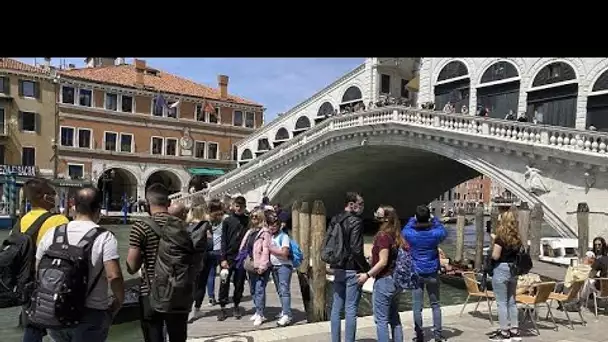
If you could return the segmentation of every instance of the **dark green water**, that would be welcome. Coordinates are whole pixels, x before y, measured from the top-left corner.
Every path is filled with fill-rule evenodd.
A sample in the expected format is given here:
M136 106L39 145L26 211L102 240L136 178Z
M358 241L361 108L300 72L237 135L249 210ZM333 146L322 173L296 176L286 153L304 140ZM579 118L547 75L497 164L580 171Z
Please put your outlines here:
M18 321L19 309L11 308L13 309L0 309L0 341L5 342L16 342L21 341L22 335L22 330L17 325ZM110 330L110 336L108 341L115 342L131 342L142 341L141 331L138 321L117 325L113 325ZM458 289L442 284L441 291L441 301L442 305L449 305L463 303L466 298L466 291ZM130 226L120 225L106 226L115 233L119 243L119 250L122 260L126 257L128 246L128 236ZM442 247L448 255L453 256L455 248L455 229L448 224L448 228L450 232ZM472 247L475 243L475 234L473 225L465 228L465 244ZM401 296L400 309L403 311L411 309L411 295L405 294ZM360 314L369 316L371 307L365 296L361 302ZM8 231L0 231L0 240L2 240L8 235ZM543 230L543 236L548 236L553 235L549 230ZM123 276L127 279L132 277L123 269ZM371 237L367 237L365 242L371 242ZM44 341L51 341L48 338ZM121 260L121 265L124 264Z

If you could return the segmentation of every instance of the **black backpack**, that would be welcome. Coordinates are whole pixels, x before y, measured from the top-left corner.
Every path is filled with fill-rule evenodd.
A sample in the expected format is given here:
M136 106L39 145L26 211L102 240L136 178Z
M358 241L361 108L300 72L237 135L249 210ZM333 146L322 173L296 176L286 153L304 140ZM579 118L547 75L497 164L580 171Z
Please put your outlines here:
M150 306L154 311L164 313L190 313L193 299L194 284L197 274L200 251L195 250L194 242L184 223L181 219L167 215L165 224L161 227L152 219L142 219L143 222L147 223L160 238L156 258L153 279L147 279L150 286ZM206 245L206 235L198 241L199 249L202 244Z
M190 235L195 251L195 265L198 265L199 272L204 268L205 264L205 258L208 251L209 246L212 246L213 242L209 240L207 236L208 232L212 229L212 224L208 221L201 221L195 224L190 224L187 229Z
M330 265L339 265L345 262L348 256L347 245L345 233L342 223L348 216L347 214L342 216L336 216L331 219L329 227L327 231L322 251L321 252L321 260Z
M533 266L533 262L529 253L529 249L523 245L519 247L515 262L511 265L513 265L511 270L512 274L517 276L524 275L529 273Z
M86 299L99 281L103 270L98 273L93 280L89 279L89 270L91 266L91 252L93 244L96 238L107 230L97 227L92 229L86 233L77 245L69 245L66 224L55 228L53 242L45 252L39 263L36 280L36 287L32 296L30 306L27 312L29 323L41 328L61 329L78 324L84 313Z
M36 242L41 228L45 221L55 214L47 212L40 215L32 224L25 233L21 233L21 221L19 220L12 229L10 235L2 243L0 251L0 308L5 308L14 307L26 304L29 299L34 286L35 278L35 260Z

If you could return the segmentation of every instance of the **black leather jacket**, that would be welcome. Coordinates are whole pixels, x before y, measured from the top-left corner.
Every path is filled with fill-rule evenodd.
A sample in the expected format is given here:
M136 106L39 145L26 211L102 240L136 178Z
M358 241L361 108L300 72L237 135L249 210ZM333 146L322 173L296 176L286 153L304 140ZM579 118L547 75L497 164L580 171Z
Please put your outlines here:
M345 240L347 243L347 251L348 257L343 263L330 265L331 268L338 269L353 270L359 272L365 272L369 271L370 267L364 255L363 244L363 222L361 218L349 212L344 211L332 218L332 221L337 220L342 223L342 227L344 228Z

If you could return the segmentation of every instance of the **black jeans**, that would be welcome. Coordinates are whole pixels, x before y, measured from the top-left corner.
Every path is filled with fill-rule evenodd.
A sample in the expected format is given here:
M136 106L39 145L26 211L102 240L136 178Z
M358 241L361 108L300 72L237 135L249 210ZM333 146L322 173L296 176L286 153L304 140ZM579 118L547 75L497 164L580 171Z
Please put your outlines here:
M187 331L188 313L163 313L157 312L151 309L149 300L147 296L142 296L139 298L141 319L141 326L145 342L164 342L163 330L166 324L166 328L168 337L170 342L185 342L187 338Z
M197 276L197 279L195 285L195 291L194 295L195 305L196 308L200 308L204 299L208 281L209 275L211 271L212 267L217 267L217 261L218 257L219 257L217 253L209 252L205 258L204 266Z
M219 287L218 302L223 309L228 303L229 292L231 280L234 284L233 302L235 307L239 305L241 301L243 293L244 288L245 276L245 271L242 269L237 269L234 264L230 266L228 276L226 280L221 282Z

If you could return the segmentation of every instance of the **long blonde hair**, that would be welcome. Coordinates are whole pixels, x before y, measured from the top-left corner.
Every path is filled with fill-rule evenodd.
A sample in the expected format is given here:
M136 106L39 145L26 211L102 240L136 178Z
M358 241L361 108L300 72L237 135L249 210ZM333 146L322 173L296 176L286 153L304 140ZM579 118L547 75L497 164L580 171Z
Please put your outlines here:
M196 223L208 219L208 210L207 205L203 203L195 206L190 209L187 216L186 222L189 223Z
M265 214L263 210L261 209L255 209L250 213L249 218L249 229L256 229L267 226L267 223ZM260 226L254 226L253 221L252 223L252 218L256 218L258 221L259 219L258 224Z
M516 247L521 245L522 241L520 236L517 217L513 211L508 211L503 213L497 229L497 238L504 242L507 245L511 247Z

